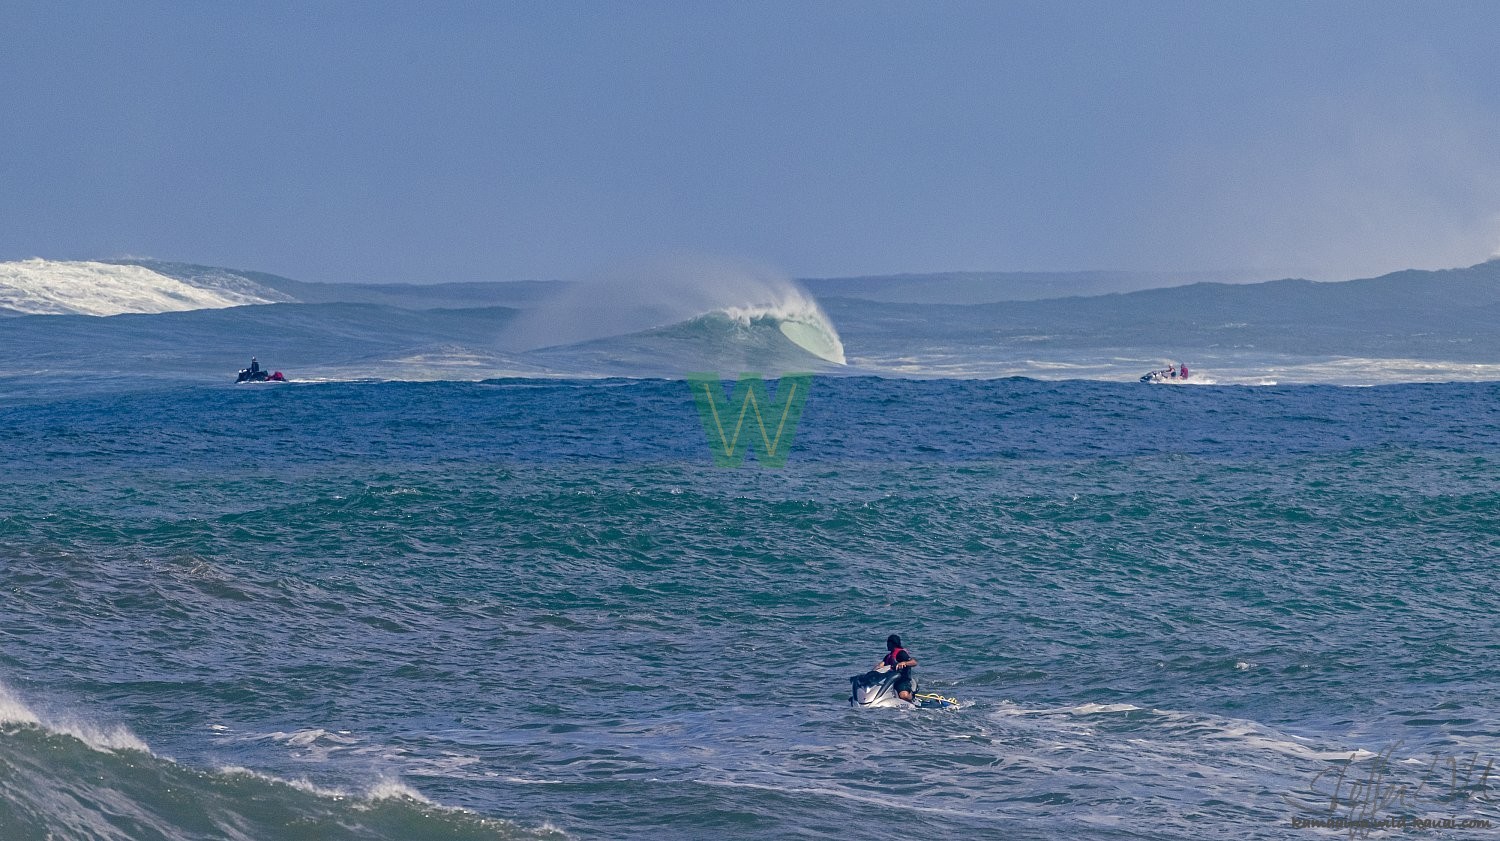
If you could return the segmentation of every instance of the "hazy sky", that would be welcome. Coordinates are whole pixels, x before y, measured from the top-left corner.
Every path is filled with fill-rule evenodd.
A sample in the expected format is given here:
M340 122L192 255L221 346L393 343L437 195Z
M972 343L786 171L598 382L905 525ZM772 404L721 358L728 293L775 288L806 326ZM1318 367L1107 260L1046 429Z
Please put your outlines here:
M951 270L1220 269L1333 278L1479 262L1500 248L1500 3L1170 2L614 2L82 3L3 0L0 12L0 259L151 256L270 271L308 280L424 281L569 277L646 255L681 250L762 261L799 277Z

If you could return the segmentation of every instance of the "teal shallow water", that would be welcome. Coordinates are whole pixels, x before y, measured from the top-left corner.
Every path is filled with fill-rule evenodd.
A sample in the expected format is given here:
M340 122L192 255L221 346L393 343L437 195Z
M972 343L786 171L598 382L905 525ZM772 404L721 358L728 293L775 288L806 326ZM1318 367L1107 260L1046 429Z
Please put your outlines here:
M1 411L4 507L0 514L0 683L0 826L7 838L413 837L815 837L901 828L919 837L1280 838L1321 793L1316 776L1352 752L1394 750L1410 783L1432 758L1500 756L1494 564L1500 553L1497 386L1486 384L1371 388L1171 389L1080 383L817 380L787 469L716 470L683 382L344 384L27 396ZM878 658L893 631L919 656L924 686L968 702L957 712L850 711L847 678ZM1484 787L1434 784L1404 806L1409 813L1500 818Z

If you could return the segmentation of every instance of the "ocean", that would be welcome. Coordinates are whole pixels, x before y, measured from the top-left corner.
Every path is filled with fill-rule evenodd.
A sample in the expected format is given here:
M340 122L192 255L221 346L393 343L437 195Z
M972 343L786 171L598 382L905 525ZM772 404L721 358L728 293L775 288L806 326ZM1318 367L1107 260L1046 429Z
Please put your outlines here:
M1145 839L1381 837L1433 820L1430 838L1490 838L1500 821L1491 764L1500 754L1494 565L1500 554L1500 385L1492 381L1161 385L1095 379L841 372L754 335L758 318L698 321L605 347L583 344L546 360L662 359L705 342L740 341L814 373L785 467L719 468L685 376L442 375L475 346L436 332L408 342L386 326L355 335L345 305L278 303L183 314L15 316L0 326L0 839L518 839L911 837ZM851 709L848 680L880 659L893 632L918 659L921 689L960 699L959 709ZM287 384L232 385L233 371L206 368L211 335L251 336L277 317L304 359ZM192 317L206 320L192 348L168 357L123 351L135 337L171 335ZM450 366L408 379L412 356L442 345ZM843 333L851 360L880 343ZM967 346L954 342L922 352L959 359ZM372 376L344 376L364 358Z

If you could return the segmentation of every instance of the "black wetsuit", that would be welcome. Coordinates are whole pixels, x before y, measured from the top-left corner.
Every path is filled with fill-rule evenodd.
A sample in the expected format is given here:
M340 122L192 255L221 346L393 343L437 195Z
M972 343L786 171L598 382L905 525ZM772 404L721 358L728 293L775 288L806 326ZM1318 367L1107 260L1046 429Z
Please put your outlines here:
M899 675L894 684L894 689L898 692L909 692L916 694L916 681L912 673L914 667L909 666L899 669ZM906 660L915 660L914 656L907 650L903 648L897 648L886 655L882 662L895 669L897 663Z

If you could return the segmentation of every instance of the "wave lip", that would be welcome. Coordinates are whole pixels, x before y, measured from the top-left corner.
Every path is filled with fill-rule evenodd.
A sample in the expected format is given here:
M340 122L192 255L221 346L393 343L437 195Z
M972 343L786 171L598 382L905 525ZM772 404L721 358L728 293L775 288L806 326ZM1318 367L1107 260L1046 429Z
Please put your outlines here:
M826 361L841 365L847 364L842 340L826 315L814 300L791 291L777 304L762 306L728 307L721 311L732 320L745 327L753 327L766 322L774 324L785 337L800 348Z
M76 315L107 316L129 313L148 314L283 302L289 300L286 295L236 275L195 278L193 283L164 275L143 266L86 261L28 260L0 263L0 309L24 315Z

